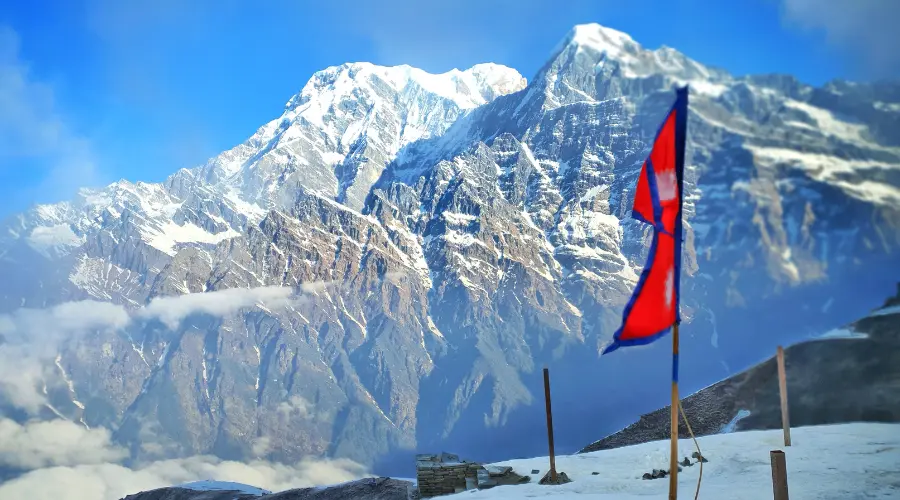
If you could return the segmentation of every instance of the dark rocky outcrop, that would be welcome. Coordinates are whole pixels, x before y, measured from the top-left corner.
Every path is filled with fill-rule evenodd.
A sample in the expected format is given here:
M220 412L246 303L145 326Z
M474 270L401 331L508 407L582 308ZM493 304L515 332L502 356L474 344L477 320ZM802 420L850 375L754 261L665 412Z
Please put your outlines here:
M201 491L178 487L167 487L126 496L123 500L291 500L408 500L412 482L388 478L368 478L329 487L321 487L294 489L260 496L227 490Z
M221 490L203 491L179 487L166 487L126 496L123 500L233 500L245 500L263 498L259 496L240 492L235 490Z
M802 342L785 349L790 421L793 427L863 421L878 422L900 422L900 310L894 311L900 303L900 285L898 294L885 302L882 307L840 332L839 336ZM781 419L776 364L774 356L759 365L704 389L684 399L682 404L696 436L700 436L735 430L756 430L781 428ZM583 453L669 438L670 410L669 406L640 417L639 421L582 449ZM679 436L688 436L688 431L681 419Z
M310 488L290 490L261 497L260 500L343 500L347 499L362 500L408 500L412 486L412 482L389 478L369 478L326 488Z

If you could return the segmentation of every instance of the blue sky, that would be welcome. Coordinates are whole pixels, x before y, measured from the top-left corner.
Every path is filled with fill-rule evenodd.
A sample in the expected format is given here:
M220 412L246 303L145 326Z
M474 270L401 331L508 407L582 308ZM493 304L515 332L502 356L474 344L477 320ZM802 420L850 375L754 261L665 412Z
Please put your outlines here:
M792 73L803 81L817 85L834 78L862 80L900 77L900 49L890 20L900 18L900 3L893 0L558 0L352 1L128 0L4 1L0 7L0 218L37 203L68 199L78 186L99 186L120 178L157 182L181 167L194 166L244 140L261 125L278 116L284 103L319 69L349 61L367 61L388 65L407 63L435 73L489 61L511 66L530 79L573 25L593 21L627 32L645 47L671 46L702 62L737 73Z

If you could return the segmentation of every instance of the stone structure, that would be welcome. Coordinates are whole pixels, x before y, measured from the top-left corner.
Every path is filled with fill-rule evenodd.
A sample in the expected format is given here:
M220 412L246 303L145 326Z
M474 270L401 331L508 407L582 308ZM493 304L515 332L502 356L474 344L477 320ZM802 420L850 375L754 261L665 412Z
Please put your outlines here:
M524 484L532 479L528 476L522 476L516 473L508 466L483 465L478 463L460 460L458 456L444 452L439 455L429 454L420 454L416 456L416 469L419 498L426 498L476 489L485 489L503 485Z
M442 453L438 455L430 454L419 454L416 458L416 476L420 497L425 498L460 492L477 487L479 470L483 468L481 464L465 461L461 461L457 455L446 453Z

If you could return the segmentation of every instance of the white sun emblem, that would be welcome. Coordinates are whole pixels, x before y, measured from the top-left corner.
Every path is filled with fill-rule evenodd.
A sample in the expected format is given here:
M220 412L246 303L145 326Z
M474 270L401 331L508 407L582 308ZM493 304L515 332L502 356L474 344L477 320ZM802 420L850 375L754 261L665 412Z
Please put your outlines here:
M665 289L665 295L666 305L668 306L672 305L673 301L674 294L675 278L674 269L669 269L666 280Z
M659 196L660 201L669 201L675 199L677 195L677 179L674 170L667 170L656 174L657 191Z

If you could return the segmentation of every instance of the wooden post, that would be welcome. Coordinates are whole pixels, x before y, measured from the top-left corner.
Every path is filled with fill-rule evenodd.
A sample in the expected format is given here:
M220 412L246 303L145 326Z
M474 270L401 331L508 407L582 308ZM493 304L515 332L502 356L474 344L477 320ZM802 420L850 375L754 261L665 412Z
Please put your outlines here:
M678 375L679 337L679 324L677 321L673 327L673 372L672 385L671 406L670 417L671 415L670 430L671 435L670 444L669 495L669 500L677 500L677 494L678 454L678 416L679 412Z
M551 482L555 484L557 481L557 474L555 466L554 443L553 436L552 417L550 391L549 369L544 366L543 372L546 408L549 448L550 472Z
M783 451L776 450L770 452L771 465L773 486L774 500L789 500L788 494L788 490L785 455Z
M788 401L784 352L782 346L778 346L777 351L777 363L779 383L781 411L784 437L784 445L787 447L791 446L790 426L789 419Z

